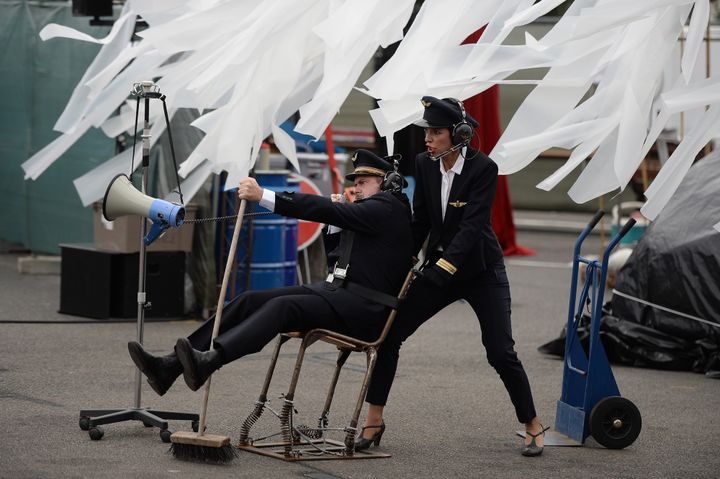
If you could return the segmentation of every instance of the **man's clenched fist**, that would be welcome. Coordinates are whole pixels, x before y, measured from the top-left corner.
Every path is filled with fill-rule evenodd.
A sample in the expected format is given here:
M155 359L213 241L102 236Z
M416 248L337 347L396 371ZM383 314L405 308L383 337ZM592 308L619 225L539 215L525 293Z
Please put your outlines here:
M254 178L247 177L240 180L238 187L238 198L243 199L250 201L258 201L262 198L263 190L258 184Z

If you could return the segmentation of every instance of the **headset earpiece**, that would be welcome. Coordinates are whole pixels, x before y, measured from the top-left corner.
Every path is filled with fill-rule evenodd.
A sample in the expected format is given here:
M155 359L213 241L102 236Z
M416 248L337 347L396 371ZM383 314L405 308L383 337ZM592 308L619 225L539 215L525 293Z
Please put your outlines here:
M403 182L403 178L397 171L391 171L386 173L381 184L381 191L387 191L393 193L398 193L402 191Z
M387 191L393 193L400 193L402 190L404 182L402 175L398 172L399 162L403 156L399 154L382 157L385 160L392 163L394 169L390 171L386 172L381 183L381 191Z
M465 144L469 143L472 138L473 132L473 128L467 121L466 113L464 107L463 102L454 98L450 98L450 100L455 102L458 106L460 110L462 118L461 121L453 125L451 136L453 145Z

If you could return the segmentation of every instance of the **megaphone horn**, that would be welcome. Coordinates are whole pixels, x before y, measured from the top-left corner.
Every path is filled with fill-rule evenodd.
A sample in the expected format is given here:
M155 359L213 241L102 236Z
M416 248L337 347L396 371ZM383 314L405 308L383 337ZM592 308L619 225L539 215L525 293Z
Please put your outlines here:
M118 174L109 184L103 200L103 215L106 220L113 221L119 217L129 215L136 215L148 218L154 223L151 229L144 239L146 245L150 244L162 234L169 227L177 228L183 224L185 213L184 206L148 196L137 190L125 174Z

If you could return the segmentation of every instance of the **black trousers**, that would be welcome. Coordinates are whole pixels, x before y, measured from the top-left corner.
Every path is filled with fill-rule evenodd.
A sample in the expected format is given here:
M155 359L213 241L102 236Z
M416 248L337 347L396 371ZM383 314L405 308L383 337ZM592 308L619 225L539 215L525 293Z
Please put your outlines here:
M451 280L449 285L442 289L429 285L420 278L414 281L398 312L397 317L386 339L380 348L375 369L365 400L371 404L385 405L394 379L402 343L410 336L427 320L448 305L459 299L465 299L473 309L480 324L483 343L489 364L496 370L504 384L516 411L517 418L522 423L526 423L536 416L532 395L528 379L514 349L511 327L511 305L510 290L504 263L500 262L470 280L459 278Z
M306 332L312 329L321 328L347 334L348 328L326 300L321 296L304 287L296 286L260 291L249 291L238 296L224 307L219 333L214 342L214 347L220 350L225 364L249 354L258 352L276 336L281 333L295 331ZM213 326L213 316L188 337L194 348L204 351L209 349Z

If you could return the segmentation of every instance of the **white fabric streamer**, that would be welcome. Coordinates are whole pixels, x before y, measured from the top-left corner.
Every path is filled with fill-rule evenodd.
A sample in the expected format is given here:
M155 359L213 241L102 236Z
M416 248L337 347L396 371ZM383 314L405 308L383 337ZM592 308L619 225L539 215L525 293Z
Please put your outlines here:
M206 133L193 152L179 166L189 198L210 173L228 172L227 188L250 170L263 139L272 133L279 150L298 168L294 140L278 126L298 110L301 118L295 130L320 138L377 49L402 39L394 56L365 83L362 91L378 99L378 107L369 113L392 153L392 134L422 117L421 96L469 98L496 84L537 84L516 112L491 155L504 175L521 170L550 146L573 150L566 163L537 186L545 191L554 187L590 157L589 162L568 192L573 201L583 202L607 192L623 189L664 128L681 113L696 120L686 122L685 136L646 193L648 200L642 212L653 219L672 195L699 150L720 131L720 78L700 79L703 37L709 16L708 0L574 0L565 14L542 39L525 34L525 45L506 45L507 36L561 4L564 0L455 0L425 0L405 38L401 37L415 2L408 0L244 0L128 0L109 34L101 40L59 25L49 25L40 32L43 40L61 36L103 45L81 80L54 128L63 134L23 164L27 178L35 179L91 127L99 127L110 137L132 128L134 104L126 99L133 83L155 77L171 111L182 106L206 112L192 124ZM129 166L129 153L122 153L74 181L84 205L100 198L109 179ZM515 80L510 75L530 68L548 68L541 80ZM138 43L129 43L138 14L149 24ZM683 57L677 56L677 38L690 17ZM152 109L153 136L163 130L159 107ZM462 41L485 24L485 30L476 44L461 45Z

